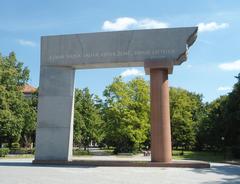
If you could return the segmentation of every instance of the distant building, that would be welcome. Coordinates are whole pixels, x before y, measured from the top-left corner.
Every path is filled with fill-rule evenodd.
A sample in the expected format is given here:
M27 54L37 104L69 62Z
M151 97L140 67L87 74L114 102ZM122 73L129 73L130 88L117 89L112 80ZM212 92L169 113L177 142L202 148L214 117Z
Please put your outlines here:
M31 98L33 94L37 91L37 88L34 87L28 84L25 84L24 88L22 90L23 93L26 98Z

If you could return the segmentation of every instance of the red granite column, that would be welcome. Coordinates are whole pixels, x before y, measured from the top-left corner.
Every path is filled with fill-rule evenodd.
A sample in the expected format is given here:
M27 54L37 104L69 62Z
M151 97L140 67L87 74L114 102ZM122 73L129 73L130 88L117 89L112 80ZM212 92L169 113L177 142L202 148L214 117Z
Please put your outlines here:
M150 84L151 94L150 92L151 98L151 161L154 162L170 162L172 158L171 135L170 119L169 98L168 75L168 70L166 69L162 69L156 68L154 69L150 69Z

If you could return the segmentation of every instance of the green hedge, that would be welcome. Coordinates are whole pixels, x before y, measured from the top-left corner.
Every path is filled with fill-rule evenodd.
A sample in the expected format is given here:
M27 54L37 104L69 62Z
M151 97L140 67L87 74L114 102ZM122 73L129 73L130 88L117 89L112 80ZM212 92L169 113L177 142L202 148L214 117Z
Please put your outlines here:
M10 154L34 154L35 150L36 149L24 148L13 148L10 150Z
M12 143L12 148L16 148L14 149L20 148L20 144L18 143Z
M76 156L86 155L90 155L92 154L88 151L90 150L85 150L75 149L77 150L73 150L73 155Z
M0 157L4 157L8 154L10 150L7 148L0 148Z

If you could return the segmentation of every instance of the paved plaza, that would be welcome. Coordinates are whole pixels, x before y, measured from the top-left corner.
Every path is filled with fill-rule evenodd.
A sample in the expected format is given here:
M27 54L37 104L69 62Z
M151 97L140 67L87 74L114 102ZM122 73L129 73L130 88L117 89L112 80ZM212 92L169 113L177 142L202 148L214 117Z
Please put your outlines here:
M0 159L0 184L41 184L45 183L58 184L108 184L146 184L159 183L163 184L167 183L181 184L190 183L199 183L203 184L212 183L220 184L227 183L240 183L240 166L236 166L227 164L212 163L210 169L200 169L178 168L156 168L134 167L89 167L67 166L52 166L54 165L42 166L32 165L32 159Z

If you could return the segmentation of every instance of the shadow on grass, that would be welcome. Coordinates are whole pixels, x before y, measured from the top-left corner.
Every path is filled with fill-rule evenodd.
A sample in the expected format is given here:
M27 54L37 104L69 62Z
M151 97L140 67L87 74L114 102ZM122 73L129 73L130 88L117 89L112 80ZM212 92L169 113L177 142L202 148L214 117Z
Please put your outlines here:
M188 151L184 151L184 153L185 154L181 155L181 151L178 151L174 150L173 155L174 159L178 159L193 160L198 160L212 162L222 162L224 161L224 157L222 153L206 152L196 152Z

